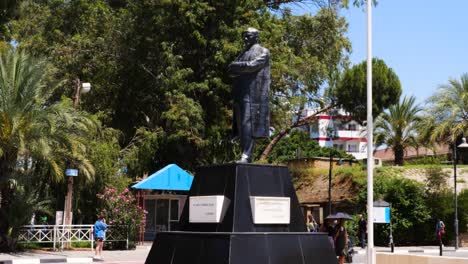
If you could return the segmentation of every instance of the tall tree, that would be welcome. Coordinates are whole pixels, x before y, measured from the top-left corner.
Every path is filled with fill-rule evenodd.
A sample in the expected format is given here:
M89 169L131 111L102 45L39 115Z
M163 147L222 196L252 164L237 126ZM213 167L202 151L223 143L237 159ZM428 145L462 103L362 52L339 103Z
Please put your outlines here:
M272 125L277 132L266 147L260 157L261 161L267 159L276 144L294 128L306 125L314 119L315 115L328 110L332 107L332 102L323 98L322 90L323 86L332 86L340 72L345 68L348 62L347 55L351 48L351 44L345 35L347 24L344 18L339 16L337 7L322 8L316 15L293 16L289 10L284 10L281 22L284 26L281 34L274 39L271 46L278 46L274 49L270 49L272 54L277 56L277 60L273 61L272 76ZM307 107L313 107L319 109L313 116L305 117L302 111Z
M49 180L58 181L63 180L64 172L67 165L74 166L80 170L82 174L92 179L94 172L93 167L86 158L86 144L90 134L95 133L96 127L93 121L74 109L70 100L55 103L50 100L54 88L48 83L49 67L45 60L35 58L17 50L9 50L0 55L0 187L0 240L4 240L9 228L12 223L5 222L11 209L11 203L15 197L16 185L11 183L17 182L20 177L26 174L48 175Z
M366 77L367 65L365 60L363 62L345 71L337 87L333 92L336 102L340 105L347 111L353 115L356 120L361 121L366 120L367 110L366 104L367 96L366 84L367 82ZM376 117L390 106L398 103L402 90L400 80L393 70L387 66L383 60L376 58L372 59L372 75L373 97L373 116Z
M415 97L404 97L402 101L389 107L388 111L383 112L377 119L375 125L376 130L375 135L376 146L384 144L393 149L394 155L394 161L395 165L403 166L404 161L404 153L407 148L411 146L416 146L417 142L416 138L418 134L416 134L418 123L420 119L419 113L421 109L415 102Z
M468 73L466 73L461 75L460 79L450 78L447 84L440 85L435 94L428 99L428 106L426 109L423 122L425 129L421 131L421 134L426 136L426 139L432 142L453 142L466 132L468 128Z

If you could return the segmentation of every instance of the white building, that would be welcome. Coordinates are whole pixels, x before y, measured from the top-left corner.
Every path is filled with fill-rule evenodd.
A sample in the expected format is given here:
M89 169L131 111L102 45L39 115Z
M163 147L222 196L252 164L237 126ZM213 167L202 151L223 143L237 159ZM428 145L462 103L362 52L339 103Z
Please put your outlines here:
M343 150L347 153L352 155L359 160L367 158L367 142L365 130L365 126L362 126L357 122L351 119L351 116L342 110L335 110L332 115L328 113L318 114L316 119L312 122L308 128L305 128L310 135L311 138L318 141L320 146L333 147L339 150ZM307 109L304 114L310 116L315 113L316 110L312 109Z

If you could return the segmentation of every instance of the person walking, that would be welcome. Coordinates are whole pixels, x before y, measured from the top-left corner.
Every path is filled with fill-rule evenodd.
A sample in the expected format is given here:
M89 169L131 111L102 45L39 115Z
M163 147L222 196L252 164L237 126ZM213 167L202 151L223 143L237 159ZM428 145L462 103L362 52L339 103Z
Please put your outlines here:
M103 243L105 236L105 232L108 227L105 220L104 216L102 213L98 216L98 220L95 222L94 227L94 233L96 244L95 258L98 259L103 259L102 257Z
M309 232L317 232L318 228L318 225L314 218L310 213L308 216L308 224L307 228Z
M49 225L47 220L48 220L47 216L42 216L41 219L40 226L41 224L40 231L41 229L39 236L41 240L45 237L47 236L48 230L48 225Z
M445 234L445 225L443 221L439 219L438 219L436 227L436 233L440 244L442 245L442 235Z
M344 220L340 219L335 229L336 231L334 239L335 245L335 251L336 255L339 259L339 264L343 264L348 250L347 251L348 245L347 247L348 236L347 231L344 225Z
M364 219L362 214L359 214L358 217L359 221L358 222L358 237L360 242L360 246L363 248L365 248L366 244L367 228L367 221Z

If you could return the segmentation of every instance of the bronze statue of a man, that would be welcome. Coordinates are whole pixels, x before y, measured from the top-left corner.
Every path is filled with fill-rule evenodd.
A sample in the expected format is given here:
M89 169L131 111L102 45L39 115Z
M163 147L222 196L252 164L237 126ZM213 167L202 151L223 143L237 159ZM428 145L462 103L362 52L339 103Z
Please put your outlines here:
M238 56L236 60L229 65L228 70L229 75L234 79L233 95L234 97L234 130L240 138L240 142L242 149L242 154L241 159L237 162L244 163L248 163L252 161L252 155L255 139L268 137L270 125L269 104L270 70L270 51L259 44L259 31L254 28L249 28L242 33L245 47L244 51Z

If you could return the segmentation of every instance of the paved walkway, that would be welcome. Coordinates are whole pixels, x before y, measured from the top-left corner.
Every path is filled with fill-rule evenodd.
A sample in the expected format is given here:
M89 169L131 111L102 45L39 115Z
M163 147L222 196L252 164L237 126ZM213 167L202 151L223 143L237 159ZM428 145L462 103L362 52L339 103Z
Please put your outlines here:
M143 246L138 246L136 250L120 251L104 251L103 254L104 261L93 259L94 252L90 250L79 250L57 252L49 251L40 251L40 250L16 253L8 254L0 254L0 264L21 264L44 263L88 263L117 264L143 264L145 261L151 247L150 243ZM437 253L438 255L439 250L438 246L424 246L422 247L395 247L395 253L405 254L428 253ZM460 248L456 250L452 247L444 247L444 252L468 253L468 248ZM354 249L357 255L362 255L366 254L366 250L356 246ZM386 247L376 247L376 252L390 252L390 248Z
M411 254L414 253L438 253L439 251L439 246L410 246L408 247L395 247L394 249L394 253L406 254L407 253ZM464 252L468 253L468 247L462 248L457 249L456 251L454 247L443 247L443 252ZM375 247L376 252L391 252L391 251L390 247ZM359 247L354 247L356 254L366 254L366 249L363 249Z
M87 263L98 262L108 264L114 263L141 264L145 261L150 249L150 244L142 246L138 246L136 250L108 251L103 251L103 260L99 260L93 259L94 252L90 250L77 250L57 252L51 251L43 251L39 250L7 254L0 253L0 264L12 264L47 263Z

